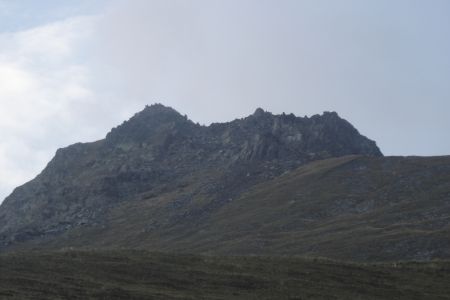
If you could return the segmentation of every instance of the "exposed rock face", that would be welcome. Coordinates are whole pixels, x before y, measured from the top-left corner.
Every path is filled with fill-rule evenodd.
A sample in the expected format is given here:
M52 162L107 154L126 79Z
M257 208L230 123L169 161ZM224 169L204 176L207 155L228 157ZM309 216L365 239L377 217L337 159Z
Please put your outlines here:
M112 208L126 201L153 197L189 186L191 191L174 206L182 206L200 195L205 201L203 206L186 214L194 218L221 207L252 185L277 176L287 171L315 160L354 154L373 156L383 156L374 142L359 134L353 126L333 112L302 118L291 115L273 115L258 108L252 116L227 123L202 126L194 123L171 108L158 104L148 107L110 132L104 140L83 144L79 143L57 151L55 156L42 173L33 180L18 188L0 206L0 248L31 241L37 243L41 240L48 240L69 230L85 226L104 226L104 216Z

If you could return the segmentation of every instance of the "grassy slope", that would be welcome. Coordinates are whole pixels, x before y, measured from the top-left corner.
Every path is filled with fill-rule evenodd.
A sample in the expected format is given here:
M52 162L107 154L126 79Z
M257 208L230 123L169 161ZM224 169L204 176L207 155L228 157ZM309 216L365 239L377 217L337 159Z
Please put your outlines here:
M253 253L319 255L333 258L365 261L415 259L428 259L432 257L449 257L450 250L450 157L420 158L385 158L345 157L310 164L291 173L254 188L213 216L209 226L205 226L203 239L215 239L216 251L226 251L243 254ZM232 242L224 239L220 232L234 237Z
M342 263L326 260L298 258L240 257L222 257L161 254L137 251L82 252L66 251L44 253L38 252L7 254L0 255L0 299L7 299L366 299L450 299L450 262L443 261L427 263L405 263L396 265L384 264L360 264Z
M320 256L343 260L373 261L422 260L450 257L450 157L396 157L376 158L348 156L314 162L267 182L253 187L238 198L232 200L219 209L199 216L183 219L177 216L197 210L208 201L207 195L199 195L187 206L179 208L172 205L173 201L194 189L202 181L193 178L191 184L155 197L126 202L112 211L105 226L83 227L70 231L62 237L47 241L46 247L57 248L70 246L92 248L140 248L157 251L222 254L252 254Z

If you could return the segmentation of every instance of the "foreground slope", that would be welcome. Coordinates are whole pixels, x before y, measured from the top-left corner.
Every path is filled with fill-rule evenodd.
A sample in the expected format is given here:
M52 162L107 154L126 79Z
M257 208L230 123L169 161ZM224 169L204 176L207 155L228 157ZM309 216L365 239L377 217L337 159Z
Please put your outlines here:
M111 220L111 216L120 212L121 206L130 204L138 210L135 218L134 212L116 217L125 221L124 236L116 236L119 245L125 236L136 237L137 233L159 228L161 220L148 220L144 227L134 221L141 213L150 214L163 211L159 217L167 221L168 226L181 222L194 231L197 223L216 212L254 185L274 178L285 172L319 159L354 154L377 156L382 155L375 143L363 136L349 123L333 113L301 118L290 115L274 115L259 109L252 115L246 118L227 123L202 126L194 123L174 110L162 105L152 105L110 132L105 139L92 143L74 145L57 151L56 155L39 176L14 191L0 206L0 250L60 241L61 237L75 232L82 234L83 230L108 230L119 224L116 220ZM94 245L98 239L87 240L83 236L84 246Z
M222 257L162 254L132 251L87 252L63 251L42 253L37 252L0 255L0 299L7 299L257 299L406 299L450 299L450 263L446 261L426 263L377 264L372 265L366 264L343 263L317 259L254 257Z

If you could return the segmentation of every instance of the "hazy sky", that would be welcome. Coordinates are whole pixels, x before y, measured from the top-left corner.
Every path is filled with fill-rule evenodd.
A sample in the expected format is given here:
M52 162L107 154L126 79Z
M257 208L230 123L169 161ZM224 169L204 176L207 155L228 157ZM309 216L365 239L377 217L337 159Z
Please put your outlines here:
M333 109L356 126L361 133L376 141L385 155L450 155L450 1L446 0L232 0L109 0L0 0L0 201L17 186L32 178L42 170L58 148L80 141L86 142L102 138L110 128L117 125L148 104L159 102L173 107L193 120L205 124L215 121L227 121L250 114L258 107L277 113L285 112L303 116Z

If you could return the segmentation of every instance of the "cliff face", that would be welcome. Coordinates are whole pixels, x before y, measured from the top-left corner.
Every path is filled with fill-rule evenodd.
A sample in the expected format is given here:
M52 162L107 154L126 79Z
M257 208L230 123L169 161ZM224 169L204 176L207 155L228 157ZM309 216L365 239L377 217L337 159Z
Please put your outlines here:
M199 201L203 204L183 211L183 215L193 217L206 216L219 209L254 185L271 179L312 161L347 155L364 155L378 157L383 156L374 142L359 134L353 126L333 112L328 112L308 118L300 118L293 115L274 115L259 108L252 116L226 123L203 126L194 123L171 108L159 104L148 107L108 133L105 139L93 143L77 144L59 150L40 175L33 180L16 189L0 207L0 248L14 247L26 243L37 244L50 241L68 232L84 228L102 228L108 225L107 217L113 209L130 201L136 202L184 190L183 196L175 202L174 207L188 207L190 203Z

